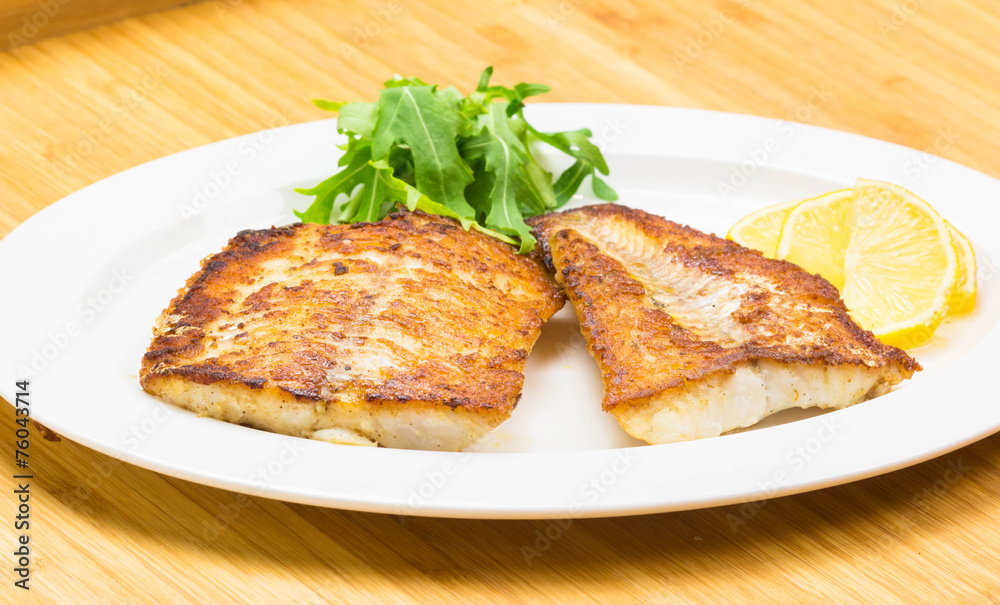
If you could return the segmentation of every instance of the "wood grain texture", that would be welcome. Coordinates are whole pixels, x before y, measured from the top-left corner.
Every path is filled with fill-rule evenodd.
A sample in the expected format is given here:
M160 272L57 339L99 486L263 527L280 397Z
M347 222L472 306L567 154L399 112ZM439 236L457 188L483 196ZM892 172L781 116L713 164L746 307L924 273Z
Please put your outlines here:
M91 27L129 17L188 3L193 0L131 0L124 2L117 0L0 0L0 51L15 48L46 38Z
M1000 9L988 0L942 2L745 0L707 2L566 0L469 2L213 0L22 46L0 58L0 236L56 200L92 182L169 153L269 127L326 117L307 102L309 98L368 99L394 71L444 83L471 84L485 64L494 64L503 82L538 81L553 85L550 101L616 102L705 108L799 120L924 149L1000 177L1000 35ZM248 497L171 478L134 467L70 442L47 442L35 436L32 446L34 587L29 595L15 589L8 553L0 601L20 603L430 603L517 603L914 602L1000 603L1000 435L935 460L859 483L758 503L643 517L575 521L563 528L548 521L465 521L351 513ZM2 490L0 548L12 546L13 408L0 404ZM526 560L522 547L538 548L540 556Z

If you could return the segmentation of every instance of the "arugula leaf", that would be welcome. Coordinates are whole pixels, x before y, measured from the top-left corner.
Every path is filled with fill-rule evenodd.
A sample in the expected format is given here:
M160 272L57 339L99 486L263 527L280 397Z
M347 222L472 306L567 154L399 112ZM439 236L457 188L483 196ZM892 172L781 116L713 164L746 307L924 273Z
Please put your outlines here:
M592 176L592 188L598 198L607 201L614 201L618 197L616 192L595 174L595 170L605 175L609 174L609 169L599 148L588 139L593 135L589 129L582 129L575 131L548 133L540 132L526 123L526 127L531 131L532 135L571 156L577 158L576 162L562 173L554 185L557 202L557 209L569 201L587 176Z
M570 200L585 178L593 172L593 168L587 164L584 160L577 160L572 166L564 171L553 186L554 192L557 202L559 208Z
M553 209L557 208L558 204L552 183L552 176L550 172L544 170L532 156L525 164L526 177L522 185L525 189L524 199L527 204L534 202L530 207L533 209L532 216L542 214Z
M464 198L464 188L474 180L472 171L458 152L457 139L460 130L466 127L463 116L435 96L433 86L401 86L383 89L378 105L378 117L372 136L372 159L376 161L386 159L394 145L407 145L413 156L416 188L463 217L473 217L474 211Z
M445 104L452 105L460 104L464 98L455 86L451 86L440 90L435 90L436 97Z
M536 243L524 218L547 213L567 203L589 175L594 196L603 200L617 200L617 193L596 174L608 175L608 167L599 148L590 141L590 130L543 133L524 120L524 99L550 91L547 85L521 82L512 88L490 84L494 68L488 66L481 74L475 90L465 97L454 87L439 88L416 78L395 77L387 82L376 103L348 103L314 100L316 107L338 113L338 132L347 136L336 174L313 187L296 191L316 198L306 210L295 214L304 222L336 223L380 220L396 205L456 219L465 229L474 229L518 247L520 253L530 252ZM534 158L532 142L544 142L576 160L553 182L553 176Z
M485 159L481 163L477 163L474 169L475 180L466 188L465 193L466 199L475 210L477 223L485 224L487 215L489 214L492 202L491 193L494 186L495 177L493 173L483 169Z
M393 76L393 78L383 83L385 88L412 86L425 86L429 84L416 77L405 78L397 74Z
M509 235L517 235L521 241L520 252L525 254L534 248L535 240L519 209L517 199L517 182L523 178L521 171L526 159L526 152L523 144L510 129L506 112L507 103L492 103L488 114L482 115L476 124L482 123L484 129L483 134L488 136L488 145L484 148L485 156L485 171L494 174L494 182L490 194L491 208L486 218L486 226Z
M479 81L476 88L476 91L484 91L487 89L494 70L493 66L488 66L481 73Z
M334 202L339 194L349 195L357 184L363 180L365 171L370 169L371 149L368 144L353 151L351 155L351 160L343 170L312 188L306 189L296 189L296 192L306 195L317 196L315 201L305 212L294 212L302 222L330 223Z
M334 112L338 112L347 103L343 102L335 102L326 100L318 99L313 99L312 103L319 108L325 110Z
M343 133L350 133L362 138L370 138L376 122L378 108L376 103L346 103L340 108L338 114L338 130Z
M376 169L372 165L370 170L366 170L363 174L361 186L358 190L359 202L355 211L345 222L374 222L379 220L382 203L386 197L386 192L383 180L383 173L392 171Z
M537 96L551 91L550 87L544 84L528 83L521 83L515 85L514 89L518 95L520 101L530 96Z
M592 174L592 189L596 197L604 201L612 202L617 200L618 196L617 192L595 174Z
M533 135L563 152L585 162L605 175L609 174L609 169L599 148L589 140L593 133L588 129L583 129L576 131L549 133L541 133L529 125L527 126Z
M445 206L432 200L411 185L390 175L389 170L385 170L386 165L382 163L373 163L379 170L380 177L385 185L390 198L394 201L402 203L409 211L419 210L432 214L444 216L458 220L465 230L472 228L510 244L515 245L517 241L500 233L491 230L468 218L458 215Z
M513 89L502 86L488 86L494 69L490 65L482 73L475 92L479 94L484 104L495 98L503 98L510 102L507 108L507 116L511 117L520 111L524 106L523 100L529 96L535 96L549 92L551 88L543 84L525 83L518 83Z

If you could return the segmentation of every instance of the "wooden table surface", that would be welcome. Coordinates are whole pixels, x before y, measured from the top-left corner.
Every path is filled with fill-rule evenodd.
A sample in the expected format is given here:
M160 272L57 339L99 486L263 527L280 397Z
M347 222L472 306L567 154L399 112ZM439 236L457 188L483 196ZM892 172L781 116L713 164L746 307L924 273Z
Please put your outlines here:
M494 64L501 82L540 81L554 86L547 101L583 101L696 107L805 121L930 151L1000 178L1000 8L991 0L712 1L568 0L474 2L213 0L37 42L0 56L0 236L59 198L100 179L173 152L266 128L328 117L307 102L314 97L354 100L373 98L385 78L395 72L468 87L486 64ZM0 537L5 582L0 602L103 603L327 603L524 603L905 602L1000 603L1000 435L935 460L870 480L766 502L652 516L575 521L551 544L539 541L550 522L449 520L346 512L241 496L136 468L71 442L32 441L32 538L35 556L30 594L13 587L13 419L12 407L1 405L3 467ZM528 562L522 551L538 541L548 548ZM825 100L802 111L819 92ZM2 296L17 286L2 284Z

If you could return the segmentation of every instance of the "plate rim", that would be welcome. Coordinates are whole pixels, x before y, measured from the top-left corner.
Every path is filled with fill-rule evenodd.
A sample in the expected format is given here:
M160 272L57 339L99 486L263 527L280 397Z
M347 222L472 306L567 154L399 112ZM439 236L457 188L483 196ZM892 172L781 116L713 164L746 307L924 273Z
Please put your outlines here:
M251 482L167 463L157 455L121 451L54 418L35 418L41 423L72 440L110 456L167 475L233 491L287 501L365 511L432 516L476 518L576 518L664 512L724 505L816 490L897 470L950 452L1000 431L1000 414L993 414L980 431L967 431L916 453L885 457L880 464L817 473L807 480L795 481L772 492L762 490L710 495L703 491L699 497L666 501L660 496L585 503L576 510L568 508L577 502L563 498L544 503L508 501L469 506L466 493L446 501L441 497L425 506L411 507L394 499L318 496L314 493L279 481L262 487ZM111 181L127 180L155 168L165 160L196 152L209 155L260 133L252 133L177 152L128 169L87 186L35 213L0 240L0 259L9 258L26 235L74 203L85 203L89 196L99 194ZM470 456L473 465L492 467L486 460L494 456L512 457L530 457L533 464L541 460L547 468L567 455L604 461L616 452L640 450L635 456L648 459L643 464L669 463L677 457L662 452L678 451L680 444L578 452L482 453L419 452L377 448L378 455L397 464L404 455L425 462L419 469L436 469L459 456ZM650 112L667 116L700 116L704 120L733 120L759 127L772 127L783 120L710 110L644 105L572 103L537 103L528 106L531 113L560 112L577 116L609 111ZM893 149L898 153L921 153L911 148L857 134L804 124L798 127L819 136L834 136L859 145ZM799 427L793 433L814 429L822 423L823 416L740 434L752 436L737 438L753 442L793 425ZM997 358L998 330L995 322L986 336L962 357ZM957 173L959 181L977 174L1000 191L1000 181L966 166L933 155L944 170ZM329 130L336 121L332 119L284 126L270 131L305 132L310 129ZM716 439L733 439L737 434L682 444L697 453ZM0 395L13 404L13 379L0 380ZM313 460L319 448L348 448L306 441L307 460ZM845 419L854 417L863 406L857 406L834 412ZM274 443L294 438L256 431ZM699 159L719 158L668 154L663 156ZM878 400L897 401L899 391ZM358 447L352 454L334 457L356 458ZM4 324L7 313L0 313L0 325ZM0 367L0 372L7 373L11 367ZM975 370L971 364L964 373Z

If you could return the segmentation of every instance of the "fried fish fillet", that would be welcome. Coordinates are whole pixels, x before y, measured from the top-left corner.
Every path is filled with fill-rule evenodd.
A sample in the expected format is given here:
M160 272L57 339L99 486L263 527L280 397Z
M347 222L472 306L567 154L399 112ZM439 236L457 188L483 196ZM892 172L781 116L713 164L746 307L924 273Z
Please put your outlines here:
M450 219L418 213L396 213L379 222L335 225L300 224L238 233L220 253L208 256L156 322L152 343L142 360L140 383L147 392L203 415L284 434L337 442L423 449L461 450L508 418L520 397L525 361L543 322L564 304L564 296L537 259L516 255L510 246L475 231L468 232Z
M602 204L540 217L532 221L546 261L564 287L575 308L590 351L602 370L605 390L603 405L629 434L653 444L709 437L750 425L779 410L795 407L841 408L883 394L921 367L902 350L884 344L851 320L837 290L824 279L787 262L769 259L750 249L646 213L618 205Z

